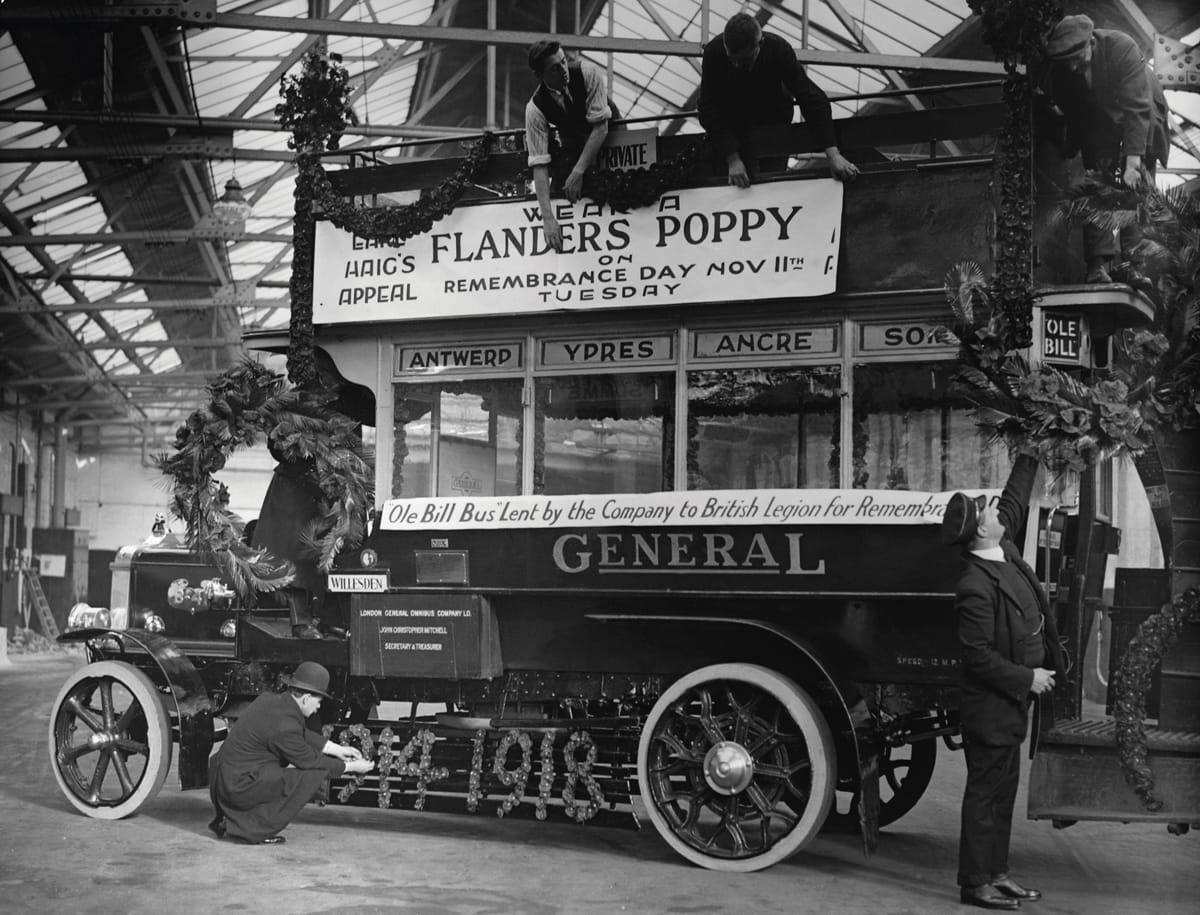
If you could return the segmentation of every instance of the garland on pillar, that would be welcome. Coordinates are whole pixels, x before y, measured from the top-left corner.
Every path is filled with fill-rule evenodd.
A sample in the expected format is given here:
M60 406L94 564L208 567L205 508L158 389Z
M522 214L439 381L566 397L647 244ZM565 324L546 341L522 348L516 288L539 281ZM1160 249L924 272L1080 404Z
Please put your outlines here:
M317 380L313 343L312 314L312 269L314 254L313 188L306 176L306 166L320 168L317 153L326 150L337 150L346 127L357 124L357 117L349 103L349 74L340 64L341 58L336 54L324 55L314 49L306 55L299 76L282 78L280 91L284 101L275 107L275 114L283 127L291 132L287 147L297 151L299 168L294 193L293 248L292 274L289 285L291 312L288 358L288 378L298 387L308 389L316 386Z
M996 271L992 281L992 296L1004 319L1000 330L1006 349L1028 348L1032 340L1032 269L1031 84L1027 69L1041 58L1045 35L1062 16L1061 6L1051 0L967 0L972 12L980 17L985 40L1006 70L1003 92L1007 110L1006 123L999 140L997 175L1000 196L997 235Z

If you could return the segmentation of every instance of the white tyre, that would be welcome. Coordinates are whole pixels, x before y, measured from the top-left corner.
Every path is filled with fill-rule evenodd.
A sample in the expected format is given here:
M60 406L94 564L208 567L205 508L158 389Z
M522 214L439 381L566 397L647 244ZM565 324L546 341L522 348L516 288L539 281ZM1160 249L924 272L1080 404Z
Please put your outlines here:
M131 815L159 792L169 768L171 755L170 722L158 690L146 674L125 662L101 661L78 670L67 680L56 698L49 723L49 749L53 772L61 791L77 810L91 817L101 819L118 819Z
M690 862L715 870L746 872L767 868L798 851L819 832L833 801L837 779L835 754L830 728L813 700L792 680L768 668L751 664L719 664L695 670L672 684L656 702L643 729L639 745L638 770L640 793L652 822L667 843Z

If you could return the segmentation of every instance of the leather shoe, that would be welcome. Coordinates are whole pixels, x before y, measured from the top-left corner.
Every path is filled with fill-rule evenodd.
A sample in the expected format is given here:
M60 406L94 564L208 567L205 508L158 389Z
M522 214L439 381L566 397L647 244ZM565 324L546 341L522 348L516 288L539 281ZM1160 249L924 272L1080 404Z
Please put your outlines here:
M974 887L962 887L960 891L960 899L962 903L989 909L1014 911L1020 908L1020 904L1018 900L1002 894L990 884Z
M1085 283L1090 284L1111 284L1113 280L1108 271L1102 266L1094 266L1088 272L1085 279Z
M1030 901L1039 899L1043 896L1040 891L1023 887L1008 877L992 880L992 885L1004 895L1013 899Z
M319 630L312 624L301 624L292 626L292 634L294 638L307 639L321 639L322 636Z
M208 825L208 828L215 834L217 838L224 838L226 831L225 820L223 816L218 816L211 821Z
M263 845L274 845L286 843L286 838L281 835L272 835L259 840L250 839L236 836L230 838L241 844L254 845L262 844Z

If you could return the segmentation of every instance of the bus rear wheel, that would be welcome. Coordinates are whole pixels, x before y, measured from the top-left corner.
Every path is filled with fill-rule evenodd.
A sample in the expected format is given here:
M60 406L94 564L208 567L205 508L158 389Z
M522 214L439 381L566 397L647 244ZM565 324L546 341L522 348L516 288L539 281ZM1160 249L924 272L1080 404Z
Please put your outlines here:
M828 814L836 786L836 764L830 728L813 700L795 682L768 668L750 664L718 664L693 671L671 685L656 702L643 728L637 755L640 795L658 832L675 851L695 864L714 870L749 872L769 867L799 850L816 835Z
M885 745L879 755L880 782L879 826L884 827L894 823L914 808L930 784L937 757L937 741L931 737L896 747ZM829 815L828 826L836 832L853 833L860 830L858 810L860 791L843 793L847 799L845 811L837 801Z

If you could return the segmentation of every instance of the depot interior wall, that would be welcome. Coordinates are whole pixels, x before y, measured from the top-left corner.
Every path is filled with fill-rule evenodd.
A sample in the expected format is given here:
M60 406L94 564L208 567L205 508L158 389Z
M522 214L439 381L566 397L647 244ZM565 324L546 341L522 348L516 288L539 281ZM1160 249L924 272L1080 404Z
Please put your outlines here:
M75 505L80 511L80 527L88 531L89 549L115 550L125 545L139 542L150 535L156 513L167 515L169 529L182 534L187 527L171 513L170 479L139 453L106 453L75 458ZM245 521L257 518L275 463L264 446L235 453L216 477L229 489L231 510Z

